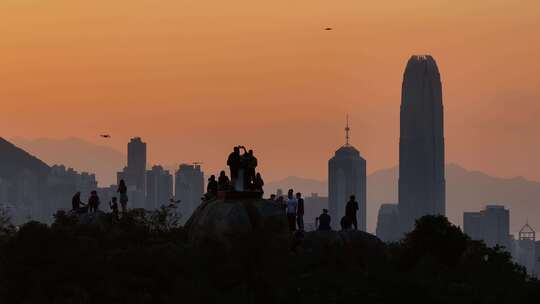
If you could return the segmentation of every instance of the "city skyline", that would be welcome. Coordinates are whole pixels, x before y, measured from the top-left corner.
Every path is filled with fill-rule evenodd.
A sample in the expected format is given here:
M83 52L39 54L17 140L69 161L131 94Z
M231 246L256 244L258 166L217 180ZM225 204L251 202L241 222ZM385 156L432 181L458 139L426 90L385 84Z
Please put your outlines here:
M321 179L326 175L327 152L341 143L341 127L345 113L350 113L354 131L353 142L368 160L368 174L397 164L398 109L403 62L413 53L429 53L436 57L443 74L447 120L447 160L492 175L506 177L520 176L540 181L540 160L533 156L540 154L540 142L527 140L539 131L539 82L536 76L540 64L530 57L537 53L540 43L535 32L538 27L540 4L531 1L509 4L505 1L414 1L408 4L397 1L392 5L346 1L338 5L320 1L300 1L293 6L279 2L261 4L239 1L226 5L200 1L189 5L167 0L151 6L129 1L130 14L125 13L128 1L115 1L115 5L101 0L85 5L64 0L37 4L32 1L6 0L0 4L0 26L4 31L0 97L4 106L0 119L4 137L51 138L77 137L121 150L129 138L140 135L153 147L149 152L149 162L205 161L205 167L214 172L220 168L220 161L209 152L227 153L231 143L250 143L260 154L267 177L273 180L289 175L299 175ZM215 136L223 129L238 130L246 125L253 126L251 131L233 132L226 139ZM276 149L277 144L294 140L298 150ZM113 136L106 140L97 136L108 132ZM294 129L288 122L295 120ZM323 31L329 25L333 31Z
M540 60L540 0L408 0L358 1L298 0L294 1L212 0L0 0L0 259L0 303L204 303L336 303L340 302L531 303L540 297L540 139Z

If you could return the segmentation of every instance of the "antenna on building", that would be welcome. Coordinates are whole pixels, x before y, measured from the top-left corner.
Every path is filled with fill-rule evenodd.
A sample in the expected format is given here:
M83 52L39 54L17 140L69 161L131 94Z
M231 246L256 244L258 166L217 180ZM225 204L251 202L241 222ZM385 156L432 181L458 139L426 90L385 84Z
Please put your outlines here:
M349 117L347 113L346 117L346 121L345 134L346 132L345 137L346 141L345 146L349 146L349 141L350 137L349 134L350 130L349 123Z
M202 162L192 162L193 165L197 167L199 167L204 163Z

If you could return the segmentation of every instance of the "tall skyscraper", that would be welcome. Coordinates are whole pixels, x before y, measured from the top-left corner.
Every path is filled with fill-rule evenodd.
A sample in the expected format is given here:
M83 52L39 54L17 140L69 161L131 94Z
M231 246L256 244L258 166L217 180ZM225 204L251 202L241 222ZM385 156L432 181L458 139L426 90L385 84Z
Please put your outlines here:
M127 166L121 171L117 173L117 184L123 179L125 182L128 189L129 205L130 208L145 208L146 198L146 174L147 148L146 143L143 142L139 136L131 139L127 146L128 156Z
M173 195L173 180L172 176L168 170L164 170L162 166L154 165L152 169L147 171L146 174L147 191L146 194L146 209L156 209L163 205L169 204L169 200Z
M334 156L328 161L328 177L329 209L330 215L332 219L332 226L335 228L339 227L340 219L344 216L346 203L348 202L350 195L355 195L359 206L357 217L359 230L366 231L366 199L367 195L366 186L366 160L361 157L359 152L356 148L349 144L349 132L350 130L347 119L345 144L336 151Z
M400 119L399 172L399 209L401 232L407 232L413 229L415 220L425 215L434 214L445 215L445 187L444 156L445 152L444 141L442 92L439 70L435 61L430 55L411 56L404 73Z
M147 157L147 148L146 143L142 142L141 137L134 137L128 144L128 162L127 166L130 173L130 178L129 184L135 185L138 190L145 192L146 188L145 178Z
M181 200L179 209L182 215L181 221L184 222L188 219L199 204L204 193L204 175L201 169L200 165L181 164L175 174L175 196L176 200Z
M122 171L117 173L117 177L118 183L123 178L128 187L134 190L142 192L144 194L146 190L146 164L147 156L146 143L143 142L140 137L136 137L131 139L127 146L128 154L128 158L127 165Z

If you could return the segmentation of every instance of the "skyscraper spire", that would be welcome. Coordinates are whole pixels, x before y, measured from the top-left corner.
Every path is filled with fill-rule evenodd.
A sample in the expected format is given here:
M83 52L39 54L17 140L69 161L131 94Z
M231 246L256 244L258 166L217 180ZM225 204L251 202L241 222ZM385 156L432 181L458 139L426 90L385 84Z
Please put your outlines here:
M348 113L346 116L346 122L345 133L345 137L346 141L345 146L349 146L349 141L350 137L349 135L350 129L349 124Z

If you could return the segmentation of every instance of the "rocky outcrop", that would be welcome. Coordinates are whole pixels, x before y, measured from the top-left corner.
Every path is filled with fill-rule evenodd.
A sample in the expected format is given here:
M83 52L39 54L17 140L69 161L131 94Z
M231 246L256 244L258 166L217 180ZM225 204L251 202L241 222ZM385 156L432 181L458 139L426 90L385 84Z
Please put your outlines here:
M229 199L225 200L219 199L208 201L203 201L190 218L185 226L187 228L189 240L195 245L200 245L207 242L212 242L221 244L226 246L230 246L234 240L241 236L251 234L258 235L262 237L279 238L289 235L287 220L283 209L274 203L264 199L241 199L235 200Z

